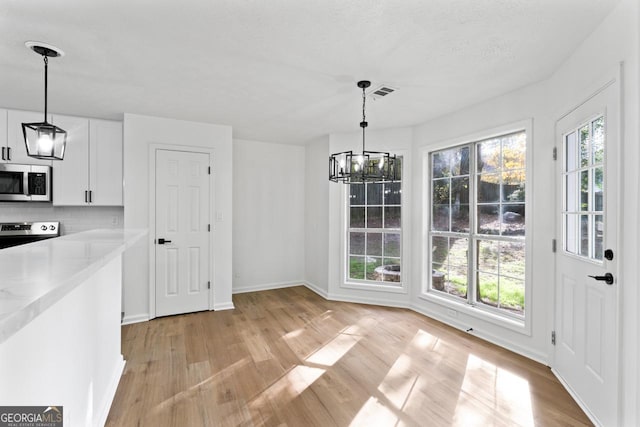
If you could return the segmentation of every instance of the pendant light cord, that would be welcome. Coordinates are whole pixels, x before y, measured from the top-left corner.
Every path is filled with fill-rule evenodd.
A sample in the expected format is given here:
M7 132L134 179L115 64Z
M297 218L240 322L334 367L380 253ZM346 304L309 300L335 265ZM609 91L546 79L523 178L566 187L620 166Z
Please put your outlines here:
M367 125L366 118L365 108L366 100L365 87L363 87L362 90L362 98L363 102L362 109L363 118L361 124L360 124L362 128L363 133L362 137L363 145L362 152L363 150L363 155L364 157L365 145L365 129Z
M44 122L47 123L47 103L48 83L48 57L45 55L43 55L45 67L44 85L45 89L45 94L44 101L45 99L44 112Z

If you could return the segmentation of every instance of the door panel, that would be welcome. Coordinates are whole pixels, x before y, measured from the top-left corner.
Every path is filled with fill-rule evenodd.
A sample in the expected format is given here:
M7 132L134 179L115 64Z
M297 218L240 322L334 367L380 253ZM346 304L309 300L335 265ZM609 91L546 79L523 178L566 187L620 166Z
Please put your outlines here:
M557 165L559 214L557 218L560 246L556 255L556 309L555 318L556 340L554 370L568 385L593 420L602 425L617 425L618 407L618 283L609 284L589 276L604 276L606 272L617 276L617 259L607 260L603 255L606 248L617 254L617 228L618 206L617 199L618 175L619 81L613 80L596 94L557 122L558 161Z
M205 153L199 153L165 150L156 150L156 157L156 266L156 315L161 316L205 310L209 308L209 290L207 285L209 280L209 177L208 173L209 155ZM165 239L166 243L160 244L160 239Z

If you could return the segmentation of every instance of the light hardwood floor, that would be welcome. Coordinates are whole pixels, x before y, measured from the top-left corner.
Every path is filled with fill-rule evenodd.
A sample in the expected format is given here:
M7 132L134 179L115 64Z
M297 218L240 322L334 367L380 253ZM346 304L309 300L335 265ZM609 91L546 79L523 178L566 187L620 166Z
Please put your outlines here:
M127 363L106 426L432 426L591 425L588 419L551 373L549 368L408 310L356 304L327 301L303 287L234 295L235 310L197 313L163 318L122 327L123 352Z

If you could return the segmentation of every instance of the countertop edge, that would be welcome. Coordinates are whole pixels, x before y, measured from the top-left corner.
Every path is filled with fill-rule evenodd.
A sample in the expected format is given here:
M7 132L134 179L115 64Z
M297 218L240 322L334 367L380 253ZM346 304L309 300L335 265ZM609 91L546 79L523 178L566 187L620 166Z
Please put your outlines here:
M50 291L19 309L0 318L0 345L18 332L43 312L64 298L82 284L91 276L135 244L149 232L143 229L132 229L130 230L120 230L116 232L126 232L131 234L124 236L123 242L87 266L77 271ZM63 237L82 242L81 236L91 237L91 234L115 232L112 230L92 230Z

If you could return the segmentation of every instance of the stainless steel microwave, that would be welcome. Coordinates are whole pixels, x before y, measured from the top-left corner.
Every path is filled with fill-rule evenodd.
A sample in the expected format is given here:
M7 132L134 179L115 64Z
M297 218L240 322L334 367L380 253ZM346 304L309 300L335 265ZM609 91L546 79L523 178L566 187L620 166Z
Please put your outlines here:
M51 178L52 172L51 166L12 164L0 164L0 201L7 202L50 202L52 194Z

